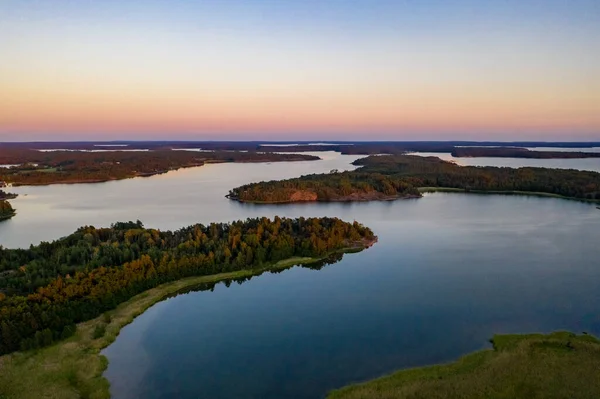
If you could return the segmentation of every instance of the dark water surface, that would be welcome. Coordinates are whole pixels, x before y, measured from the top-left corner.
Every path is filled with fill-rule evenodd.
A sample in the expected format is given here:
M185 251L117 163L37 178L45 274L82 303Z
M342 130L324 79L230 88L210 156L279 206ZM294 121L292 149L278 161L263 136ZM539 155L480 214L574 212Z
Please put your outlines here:
M13 202L19 213L15 218L0 224L0 245L20 247L69 234L81 225L107 226L113 221L141 219L149 227L174 229L197 222L227 221L257 216L336 216L348 221L357 220L373 228L380 241L367 251L346 255L341 261L317 271L298 267L275 274L266 273L242 284L217 285L213 291L192 292L159 302L122 330L116 341L103 352L110 361L106 374L114 398L318 398L337 387L385 374L396 369L452 360L468 352L489 346L487 341L494 333L548 332L559 329L600 334L600 244L600 211L593 205L557 199L517 196L450 194L436 193L417 200L344 204L246 205L224 199L229 188L252 181L277 179L346 168L356 158L327 152L324 161L263 164L221 164L189 169L145 179L134 179L109 183L15 188L22 196Z

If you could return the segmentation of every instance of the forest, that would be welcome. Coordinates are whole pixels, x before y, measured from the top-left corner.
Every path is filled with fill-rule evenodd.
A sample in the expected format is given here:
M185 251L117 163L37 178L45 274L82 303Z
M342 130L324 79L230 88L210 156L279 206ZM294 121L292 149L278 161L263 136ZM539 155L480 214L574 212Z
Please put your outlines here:
M310 175L288 180L253 183L230 190L229 198L245 202L263 202L334 201L339 200L344 201L399 198L411 198L419 195L419 188L430 187L461 189L467 191L496 192L531 192L557 195L576 199L600 201L600 173L587 171L539 168L512 168L459 166L451 162L444 161L436 157L424 157L408 155L385 156L371 156L355 161L354 164L363 167L351 172Z
M19 165L8 168L0 168L0 180L15 185L41 185L46 184L100 182L135 177L156 175L181 168L200 166L212 162L269 162L319 160L316 156L301 154L279 154L255 152L241 152L219 151L213 152L179 151L168 149L148 151L114 151L88 152L77 150L65 150L44 152L32 149L0 146L0 164Z
M366 248L377 240L371 230L356 222L348 223L335 218L305 218L291 219L275 217L275 219L257 218L225 224L194 225L172 232L145 228L140 221L115 223L109 228L82 227L67 237L51 242L45 242L27 249L7 249L0 247L0 354L45 346L74 333L76 323L94 318L141 292L167 282L187 277L208 275L243 270L261 270L276 262L294 257L323 258L337 251Z
M600 153L573 151L538 151L517 147L456 147L451 151L451 155L455 157L502 157L519 158L542 159L563 159L586 158L600 158Z
M0 221L6 220L14 216L15 215L15 211L9 202L5 200L0 200Z
M421 195L416 187L403 179L396 179L381 173L343 172L332 171L328 174L314 174L286 180L255 183L242 186L230 190L228 198L245 202L283 203L290 202L317 201L356 201L379 200L414 197L420 197Z

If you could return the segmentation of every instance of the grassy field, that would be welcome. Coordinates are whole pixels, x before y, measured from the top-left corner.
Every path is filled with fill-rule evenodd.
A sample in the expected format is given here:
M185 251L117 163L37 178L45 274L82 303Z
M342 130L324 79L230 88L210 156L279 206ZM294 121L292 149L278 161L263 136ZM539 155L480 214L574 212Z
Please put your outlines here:
M208 276L192 277L165 284L144 292L121 304L115 309L95 319L78 324L75 335L66 340L42 349L25 352L19 352L0 357L0 399L68 399L72 398L95 399L109 398L109 383L102 375L108 364L107 359L99 352L114 341L122 328L151 306L167 297L198 284L216 282L223 280L250 276L269 270L284 269L294 265L314 263L321 259L311 258L290 258L260 270L245 270Z
M576 335L565 332L558 332L547 335L498 335L493 338L494 349L477 352L466 356L450 364L403 370L387 376L365 383L346 387L332 392L328 395L328 399L406 398L417 399L422 398L469 399L473 398L506 399L534 399L538 398L551 399L600 399L600 341L589 335Z

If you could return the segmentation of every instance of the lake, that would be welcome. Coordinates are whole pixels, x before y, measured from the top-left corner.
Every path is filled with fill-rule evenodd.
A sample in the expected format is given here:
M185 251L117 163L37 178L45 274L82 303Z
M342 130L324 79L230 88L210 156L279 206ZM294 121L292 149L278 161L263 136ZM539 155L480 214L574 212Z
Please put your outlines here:
M64 184L56 185L11 187L9 191L20 195L10 203L17 211L17 216L0 224L0 244L9 248L24 247L44 241L50 241L69 234L82 225L108 226L115 221L142 220L148 228L175 229L195 223L223 222L255 216L262 216L260 209L250 210L224 198L230 189L254 181L290 178L313 173L326 173L333 169L348 170L356 168L350 162L365 156L345 156L335 152L307 153L319 156L323 160L276 163L208 164L200 167L184 169L150 177L91 184Z
M261 164L213 164L152 177L97 184L15 188L23 196L12 202L20 214L0 226L0 243L11 248L66 235L84 223L106 226L115 221L140 219L151 227L174 229L197 222L224 221L256 216L336 216L348 221L357 220L372 228L380 241L367 251L346 255L341 261L318 270L297 267L277 274L266 273L242 284L218 284L213 291L190 292L156 304L123 329L115 342L103 351L110 361L106 374L114 398L318 398L337 387L378 376L400 368L450 361L470 351L489 347L488 340L494 333L546 332L562 329L600 335L600 278L598 237L600 213L594 205L550 198L518 196L433 193L420 199L389 202L273 205L242 204L223 198L229 189L243 183L351 168L349 163L356 158L332 153L321 154L325 161Z

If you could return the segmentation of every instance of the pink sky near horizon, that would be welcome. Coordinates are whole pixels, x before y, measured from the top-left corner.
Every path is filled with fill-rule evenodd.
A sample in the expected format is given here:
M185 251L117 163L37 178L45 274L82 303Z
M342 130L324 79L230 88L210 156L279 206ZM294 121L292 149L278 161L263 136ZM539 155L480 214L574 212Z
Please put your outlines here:
M397 10L399 2L386 2L380 14L372 15L381 24L366 23L365 16L349 7L332 11L308 29L293 12L285 24L263 8L255 20L248 18L249 8L219 12L214 2L203 25L187 14L202 18L208 10L171 10L165 1L154 7L121 9L118 2L87 5L65 1L63 10L32 1L10 2L0 6L0 94L0 141L134 139L251 139L410 140L600 140L600 52L594 49L599 28L582 23L583 10L573 10L573 20L565 19L559 29L551 25L566 12L543 16L535 9L501 14L481 9L478 18L460 24L450 19L440 26L431 9L408 10L415 14L402 25L382 12L404 19L407 9ZM333 31L340 12L354 24ZM409 26L416 19L424 26ZM459 12L454 18L467 18Z

